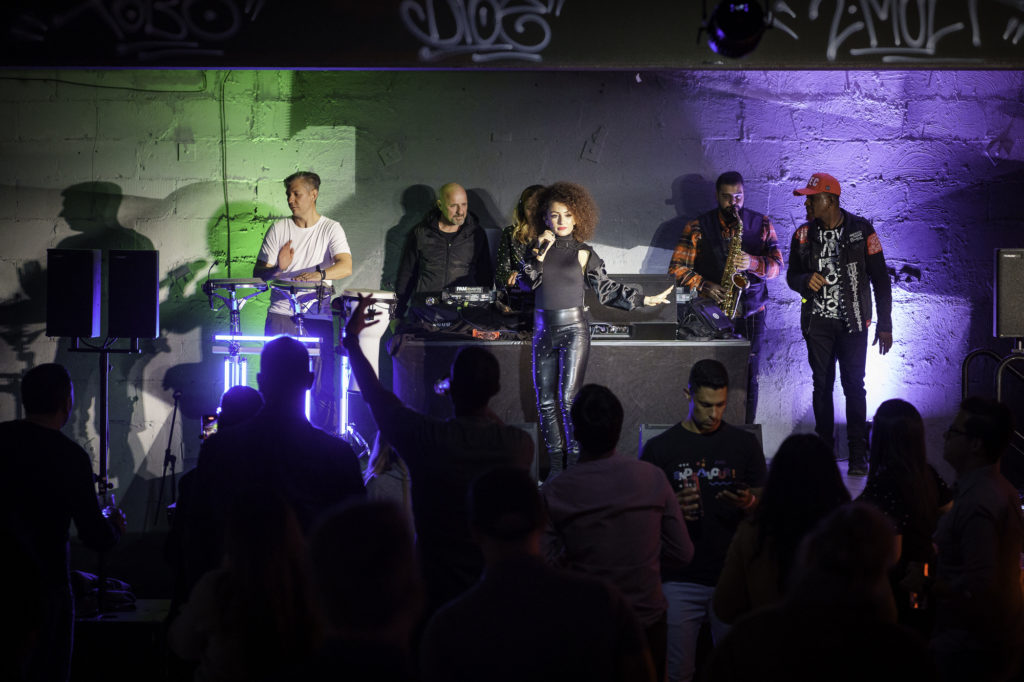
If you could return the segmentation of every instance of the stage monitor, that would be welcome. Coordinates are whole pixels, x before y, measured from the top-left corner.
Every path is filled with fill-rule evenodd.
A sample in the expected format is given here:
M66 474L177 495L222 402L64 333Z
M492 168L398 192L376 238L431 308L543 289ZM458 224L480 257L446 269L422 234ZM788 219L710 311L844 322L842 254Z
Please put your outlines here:
M994 335L998 338L1024 338L1024 249L997 249L995 253L994 304Z

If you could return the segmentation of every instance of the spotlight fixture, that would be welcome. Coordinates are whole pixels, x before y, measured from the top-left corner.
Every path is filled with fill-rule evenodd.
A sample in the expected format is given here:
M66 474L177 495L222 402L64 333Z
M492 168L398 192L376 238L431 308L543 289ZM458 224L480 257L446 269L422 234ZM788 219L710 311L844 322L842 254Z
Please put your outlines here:
M766 13L759 2L752 0L745 2L731 2L724 0L717 5L708 19L706 12L706 3L704 7L702 30L707 30L709 48L717 54L730 58L740 58L753 51L757 46L762 36L771 23L771 15Z

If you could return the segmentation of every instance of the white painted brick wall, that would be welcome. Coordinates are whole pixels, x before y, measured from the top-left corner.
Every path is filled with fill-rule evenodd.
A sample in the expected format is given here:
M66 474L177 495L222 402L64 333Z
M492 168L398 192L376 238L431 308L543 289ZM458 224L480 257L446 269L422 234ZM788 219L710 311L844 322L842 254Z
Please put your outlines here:
M784 252L803 215L802 200L790 194L815 170L831 171L843 182L843 204L875 221L892 266L918 268L923 279L896 285L895 350L886 359L870 355L869 411L890 396L914 401L928 421L931 457L940 454L939 432L956 408L961 357L973 346L990 342L992 248L1024 245L1017 198L1024 189L1024 74L1017 72L691 72L623 73L386 73L234 71L225 83L228 197L236 216L232 258L233 276L247 276L267 218L287 212L280 179L302 167L323 175L320 210L343 223L355 251L355 274L345 287L378 288L386 230L402 218L401 195L411 185L459 181L482 197L485 225L504 226L520 190L529 183L569 179L588 185L602 207L602 222L594 242L612 272L664 267L668 254L648 250L658 225L677 217L672 188L677 178L700 175L703 189L722 171L736 168L747 178L747 205L772 214ZM140 524L151 499L170 425L170 382L212 371L213 375L187 387L176 438L190 462L197 452L198 417L214 407L203 401L220 379L206 339L227 323L209 310L198 286L215 257L221 261L213 276L225 275L224 236L209 233L223 207L219 95L225 72L203 74L193 71L40 71L1 74L0 89L0 228L8 246L0 255L0 360L6 374L56 357L59 344L43 337L41 321L12 327L1 312L26 298L17 272L45 263L45 250L74 235L61 213L63 189L82 182L115 182L123 193L117 221L149 238L161 252L164 335L144 358L117 360L130 370L112 385L112 404L129 450L111 458L130 517ZM760 414L769 455L792 429L811 430L809 370L798 328L799 299L780 279L773 282ZM80 396L96 392L92 358L70 358L81 377ZM579 158L585 141L600 126L608 132L597 163ZM243 319L251 332L261 328L265 302L249 305ZM17 401L10 391L0 393L0 419L15 418ZM710 190L685 201L694 212L715 205ZM95 448L95 427L76 424L88 446ZM399 153L386 165L380 154L385 147ZM686 368L665 375L682 384ZM837 386L837 414L842 422L842 395Z

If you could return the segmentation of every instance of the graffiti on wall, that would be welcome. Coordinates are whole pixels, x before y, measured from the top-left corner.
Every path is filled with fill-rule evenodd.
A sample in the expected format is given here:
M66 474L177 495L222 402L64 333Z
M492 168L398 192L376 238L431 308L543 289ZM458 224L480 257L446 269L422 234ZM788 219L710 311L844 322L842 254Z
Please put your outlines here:
M900 63L943 60L942 41L950 42L954 36L969 40L969 44L977 50L983 46L984 33L983 26L1001 28L998 40L1016 46L1024 39L1024 15L1007 17L1005 24L997 20L984 22L979 0L943 4L943 19L937 18L938 0L833 0L828 7L824 0L810 0L806 17L811 21L828 23L827 60L834 63L844 49L849 56L878 56L883 63ZM796 13L782 0L774 4L773 25L797 40L798 34L783 22L782 15L796 18ZM984 6L1003 5L1011 10L1024 10L1024 4L1007 0L992 0ZM957 62L983 62L980 51L978 57L958 56Z
M474 63L503 59L516 59L537 62L542 61L541 53L550 43L553 33L546 17L558 17L565 0L403 0L400 6L401 19L406 29L422 43L417 55L422 62L431 62L450 57L469 54Z
M67 28L72 29L97 23L108 31L107 36L93 35L92 40L101 41L105 38L112 40L119 55L146 61L193 55L220 56L224 54L224 44L241 32L246 23L256 20L266 0L82 0L68 8L44 18L31 10L23 12L16 17L10 31L12 36L23 42L40 43L46 41L49 34Z

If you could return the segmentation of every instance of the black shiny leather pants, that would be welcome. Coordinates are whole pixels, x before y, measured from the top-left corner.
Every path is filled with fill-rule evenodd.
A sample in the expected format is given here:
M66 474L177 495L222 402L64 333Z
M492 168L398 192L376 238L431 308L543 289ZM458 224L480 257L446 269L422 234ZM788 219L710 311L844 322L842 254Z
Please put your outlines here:
M534 319L533 356L534 384L543 441L550 461L549 477L563 470L567 464L574 464L578 458L579 450L573 436L570 408L583 382L590 347L589 328L582 308L554 310L535 310Z

